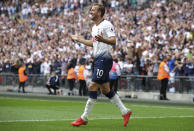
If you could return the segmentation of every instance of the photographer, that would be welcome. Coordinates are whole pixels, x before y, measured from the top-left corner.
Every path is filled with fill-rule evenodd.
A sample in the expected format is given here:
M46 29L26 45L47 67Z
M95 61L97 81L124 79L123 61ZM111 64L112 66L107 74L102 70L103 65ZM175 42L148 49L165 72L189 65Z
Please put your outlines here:
M49 78L47 83L46 86L48 88L49 94L53 94L56 95L57 94L56 91L57 90L59 89L59 78L57 74L56 76L56 72L55 74L54 70ZM54 91L54 93L50 90L53 89Z

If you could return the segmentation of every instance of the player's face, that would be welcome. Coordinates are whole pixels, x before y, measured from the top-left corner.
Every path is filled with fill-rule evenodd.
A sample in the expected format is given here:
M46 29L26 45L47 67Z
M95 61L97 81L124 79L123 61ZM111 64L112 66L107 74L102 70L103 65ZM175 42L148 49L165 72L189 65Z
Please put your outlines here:
M91 19L94 21L98 19L99 15L98 6L92 6L91 10L90 8Z

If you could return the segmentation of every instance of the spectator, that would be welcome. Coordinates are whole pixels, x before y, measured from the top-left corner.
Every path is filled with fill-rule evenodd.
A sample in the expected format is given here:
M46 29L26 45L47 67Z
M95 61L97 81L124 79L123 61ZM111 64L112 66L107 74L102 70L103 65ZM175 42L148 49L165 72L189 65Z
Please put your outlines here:
M4 67L4 71L7 72L11 72L11 64L8 59L5 59Z
M171 68L171 72L170 69L169 70L170 72L169 75L170 76L169 81L170 85L169 92L174 93L175 93L175 71L177 67L176 65L172 70Z
M87 65L85 66L84 77L86 81L87 85L89 85L91 81L92 71L91 72L92 68L92 63L87 62Z
M190 76L194 76L194 59L190 58L187 60L187 62L185 66L185 75Z
M169 58L168 63L169 71L170 73L173 69L174 71L175 65L175 60L176 62L175 57L174 55L170 56L167 57L169 57L168 60Z
M133 67L132 60L128 59L124 64L123 69L124 72L128 74L131 74L133 70Z
M146 77L142 77L142 83L143 89L144 91L148 91L146 83ZM144 67L142 67L140 74L140 75L145 76L148 74L146 67L145 65Z
M159 63L157 55L156 57L155 55L152 62L153 64L153 75L156 76L157 76L159 67Z
M153 79L153 65L151 61L149 60L147 63L146 67L147 69L147 75L148 77L146 79L146 91L148 91L154 86L152 85Z
M42 61L40 68L41 68L40 71L41 69L41 74L45 75L43 76L48 76L50 73L50 67L51 63L47 61L49 60L48 59L45 59L43 63Z
M3 68L3 72L10 71L14 64L14 60L17 58L23 58L29 72L35 74L40 74L40 65L43 63L42 58L47 59L53 65L50 70L56 70L61 71L61 62L68 54L68 60L78 56L78 60L81 58L91 59L91 48L85 46L69 39L68 34L83 34L88 40L91 36L87 27L92 26L88 19L88 15L83 9L92 3L89 0L73 1L58 0L57 5L55 0L50 0L42 2L33 2L26 0L21 1L5 1L1 2L0 13L0 55L3 67L11 67L9 68ZM192 17L193 13L191 0L183 1L181 3L172 1L162 0L164 1L156 0L149 3L151 7L143 7L143 2L138 0L128 1L122 0L124 1L102 1L108 9L106 19L112 21L115 26L115 31L117 35L117 43L119 43L111 53L124 60L126 62L128 58L132 59L132 65L143 68L147 60L152 60L153 57L158 56L159 58L153 62L154 66L154 74L156 74L159 61L165 54L174 55L181 54L176 57L176 59L191 58L193 55L193 32L194 26ZM134 54L134 50L138 54L137 61L133 60ZM177 75L183 75L185 67L180 69L183 70L175 74ZM138 75L141 69L135 71ZM130 8L132 4L134 8ZM9 64L5 62L9 60ZM127 46L129 42L131 45Z
M118 87L118 81L120 77L121 73L120 66L119 68L118 60L116 59L114 59L112 68L110 72L110 88L114 90L115 93L117 93Z

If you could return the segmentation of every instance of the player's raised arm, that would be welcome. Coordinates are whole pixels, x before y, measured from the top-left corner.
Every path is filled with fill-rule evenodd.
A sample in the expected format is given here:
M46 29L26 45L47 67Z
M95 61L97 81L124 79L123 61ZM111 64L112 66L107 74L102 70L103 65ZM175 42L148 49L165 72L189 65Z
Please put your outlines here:
M91 40L87 40L80 36L74 35L70 35L71 39L79 42L84 44L85 45L93 47L93 41Z

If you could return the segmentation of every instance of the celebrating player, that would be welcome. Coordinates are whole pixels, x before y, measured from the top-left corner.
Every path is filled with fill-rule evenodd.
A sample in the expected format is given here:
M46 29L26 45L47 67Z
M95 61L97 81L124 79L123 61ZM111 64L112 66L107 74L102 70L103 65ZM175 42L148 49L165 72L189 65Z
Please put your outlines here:
M111 69L113 62L112 56L111 56L110 52L112 48L112 46L116 44L116 39L113 26L110 22L104 19L103 18L103 17L105 13L105 8L103 5L99 4L93 4L90 10L91 18L94 22L95 24L92 28L92 35L93 39L91 40L85 40L83 37L75 35L71 35L70 37L74 40L89 46L93 47L94 63L94 71L92 77L92 81L89 86L88 89L89 97L86 104L84 112L79 119L70 123L74 126L86 125L88 122L88 116L90 113L97 99L97 93L99 87L101 91L101 92L110 99L111 103L112 103L117 107L119 108L121 112L124 119L124 126L127 126L131 114L131 110L126 108L122 102L117 94L112 90L110 90L109 77L109 73Z

